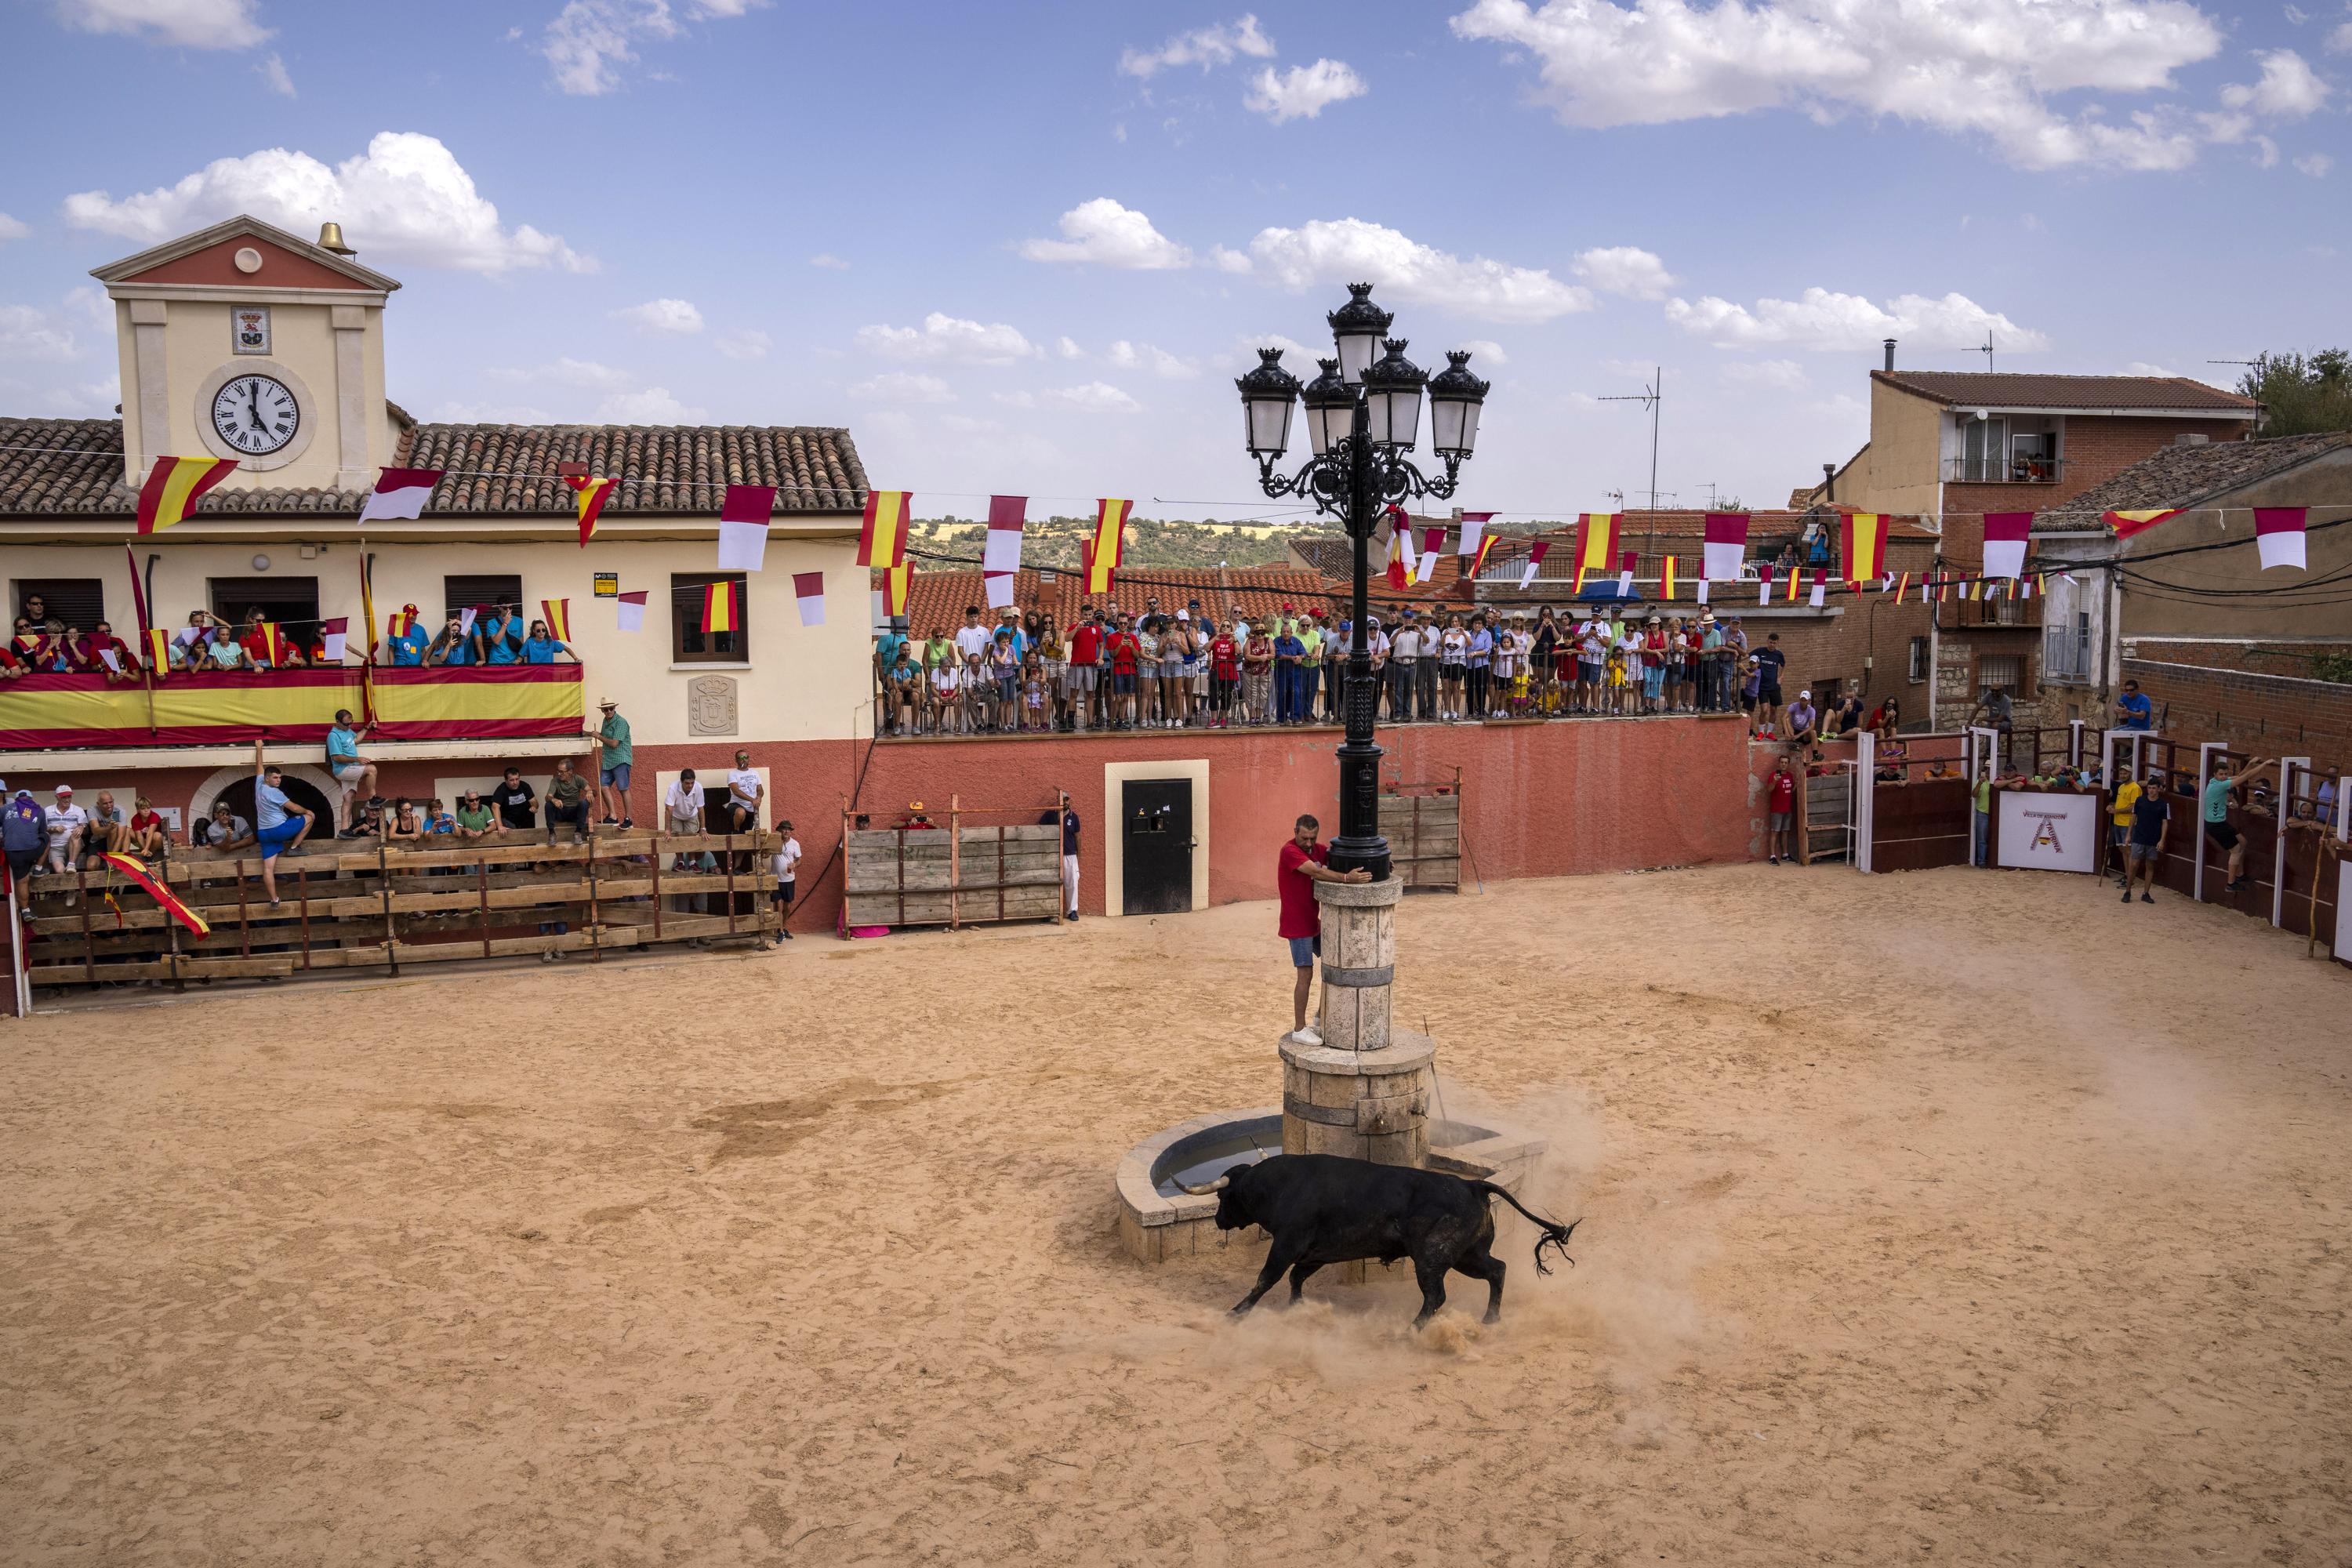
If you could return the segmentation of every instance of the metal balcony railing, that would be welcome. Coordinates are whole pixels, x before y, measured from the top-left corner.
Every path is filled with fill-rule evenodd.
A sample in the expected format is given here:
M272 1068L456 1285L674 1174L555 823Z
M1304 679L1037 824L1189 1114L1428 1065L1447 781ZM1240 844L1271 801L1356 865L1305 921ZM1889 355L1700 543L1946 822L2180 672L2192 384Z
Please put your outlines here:
M2045 628L2043 654L2043 679L2048 681L2085 682L2091 679L2091 647L2088 629L2077 626L2053 626Z
M2021 454L1990 454L1982 456L1949 458L1943 461L1943 478L1948 482L2007 484L2056 484L2063 478L2067 458Z

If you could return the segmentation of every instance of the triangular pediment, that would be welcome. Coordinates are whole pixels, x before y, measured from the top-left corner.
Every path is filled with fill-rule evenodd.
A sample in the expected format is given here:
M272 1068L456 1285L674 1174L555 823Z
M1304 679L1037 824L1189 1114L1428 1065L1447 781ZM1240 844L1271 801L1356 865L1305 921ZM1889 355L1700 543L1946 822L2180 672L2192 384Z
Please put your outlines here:
M256 218L242 215L92 270L92 276L110 285L168 285L231 289L328 289L384 293L400 288L399 281ZM236 265L239 251L250 250L260 258L260 268L249 271Z

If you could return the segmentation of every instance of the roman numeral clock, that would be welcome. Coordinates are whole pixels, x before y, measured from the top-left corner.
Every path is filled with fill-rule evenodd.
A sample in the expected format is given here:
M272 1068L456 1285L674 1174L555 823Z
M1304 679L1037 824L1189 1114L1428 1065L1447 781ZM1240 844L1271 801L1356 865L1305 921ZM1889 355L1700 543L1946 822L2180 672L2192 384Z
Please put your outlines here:
M196 437L214 456L237 459L242 472L256 473L287 468L303 457L332 416L325 419L299 363L315 372L323 368L331 380L335 366L309 364L300 351L305 345L288 327L299 323L280 321L277 329L284 358L261 357L241 345L222 358L196 387L194 407Z
M213 397L210 413L213 432L223 444L247 457L268 457L284 450L301 431L301 412L296 397L284 383L269 375L248 372L233 376Z

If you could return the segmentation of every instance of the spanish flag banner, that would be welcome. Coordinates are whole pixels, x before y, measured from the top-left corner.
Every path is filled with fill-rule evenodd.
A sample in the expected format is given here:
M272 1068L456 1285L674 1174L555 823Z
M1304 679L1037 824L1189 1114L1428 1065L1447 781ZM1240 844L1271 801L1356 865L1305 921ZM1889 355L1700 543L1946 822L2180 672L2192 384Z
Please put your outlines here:
M1483 569L1493 548L1496 535L1481 533L1477 545L1465 575L1474 581Z
M2159 509L2156 510L2108 510L2103 514L2103 519L2118 540L2131 537L2173 517L2179 515L2182 509Z
M1600 513L1580 513L1577 528L1577 567L1580 574L1611 572L1619 557L1619 540L1623 514L1618 512Z
M892 617L904 617L907 614L914 565L911 562L903 562L885 570L882 576L885 614Z
M719 581L706 584L700 630L707 636L732 632L739 628L737 585L733 581Z
M1901 574L1899 582L1894 590L1893 596L1898 605L1907 592L1912 574L1906 571Z
M237 468L237 460L204 458L159 457L140 489L136 512L136 532L148 535L183 521L201 496Z
M561 599L542 599L543 616L550 637L558 641L568 644L572 641L568 620L569 597Z
M1844 515L1842 524L1842 553L1844 578L1851 584L1885 575L1888 521L1886 514L1855 512Z
M1675 597L1676 584L1677 555L1668 552L1663 556L1660 587L1661 600L1671 601Z
M264 655L271 668L284 668L286 648L285 639L279 624L272 621L259 622L258 628L263 645Z
M1801 566L1793 562L1790 568L1785 597L1791 602L1795 599L1801 587Z
M1100 500L1085 587L1089 594L1109 593L1117 569L1122 563L1124 529L1133 504L1129 500L1107 498Z
M102 861L149 893L170 916L199 939L208 936L211 931L209 923L150 873L143 862L132 857L108 852L99 856Z
M911 491L869 490L865 506L856 564L886 568L898 566L905 559L907 535L911 511Z
M143 634L143 640L149 666L153 675L159 679L165 677L171 668L170 648L172 645L169 632L159 628L150 628Z
M574 490L579 521L579 542L583 548L595 536L600 515L619 481L614 478L565 476L563 482Z

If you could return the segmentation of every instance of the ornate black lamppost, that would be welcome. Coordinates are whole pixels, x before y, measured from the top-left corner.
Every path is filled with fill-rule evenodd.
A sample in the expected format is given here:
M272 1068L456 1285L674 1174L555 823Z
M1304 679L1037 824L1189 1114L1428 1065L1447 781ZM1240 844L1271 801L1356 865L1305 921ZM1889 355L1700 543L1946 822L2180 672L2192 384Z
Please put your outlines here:
M1329 863L1337 869L1368 868L1376 882L1390 877L1390 848L1378 829L1379 746L1373 741L1377 692L1369 658L1369 544L1387 507L1423 499L1444 500L1454 494L1460 464L1473 453L1481 405L1490 385L1467 370L1468 352L1449 352L1449 367L1432 379L1404 357L1405 340L1384 338L1393 317L1370 302L1369 283L1349 285L1350 300L1328 315L1339 357L1318 361L1321 374L1303 388L1313 458L1293 476L1276 473L1302 385L1280 364L1283 350L1260 349L1262 364L1236 381L1244 406L1248 450L1260 463L1262 489L1267 496L1301 495L1340 521L1353 545L1351 628L1342 703L1346 739L1339 750L1340 828L1329 849ZM1411 460L1424 389L1431 404L1433 451L1444 466L1443 477L1423 476Z

